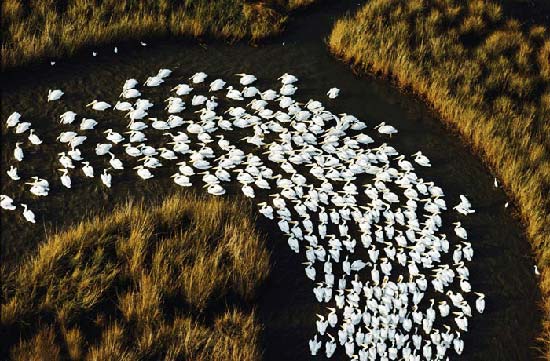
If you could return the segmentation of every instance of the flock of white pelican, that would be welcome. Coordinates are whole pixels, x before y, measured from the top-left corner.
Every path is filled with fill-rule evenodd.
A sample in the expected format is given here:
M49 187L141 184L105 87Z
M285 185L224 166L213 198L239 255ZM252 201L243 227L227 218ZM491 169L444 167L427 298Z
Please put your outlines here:
M238 84L231 86L221 79L209 81L207 73L192 74L188 82L170 85L170 93L163 104L155 104L141 95L149 88L169 85L171 69L162 69L141 84L136 79L128 79L122 87L119 99L106 101L92 100L85 109L66 110L56 119L64 129L56 139L66 149L58 154L58 176L49 180L38 176L26 181L32 197L45 197L49 193L50 182L58 182L71 189L73 177L96 179L109 189L121 170L133 169L140 180L154 178L157 168L173 166L173 182L180 187L190 187L198 183L211 195L222 196L229 183L239 184L244 196L255 199L260 213L275 222L286 237L291 251L304 256L305 274L311 281L314 296L325 311L315 320L316 332L308 342L311 355L325 354L330 359L339 347L351 360L445 360L464 351L463 334L467 332L473 312L483 313L485 306L484 294L472 291L468 266L474 252L467 230L458 221L445 232L441 215L448 210L459 220L475 212L467 198L461 194L459 205L447 207L443 189L417 175L415 168L431 166L430 160L420 151L407 157L388 144L399 130L383 122L372 128L351 114L333 114L317 99L301 103L294 99L298 86L298 77L283 73L275 89L256 89L256 76L249 74L237 74ZM42 140L22 114L14 111L5 123L17 140L8 174L12 182L24 182L18 174L18 167L24 165L26 147L40 147ZM35 223L35 214L23 203L18 203L8 195L1 195L1 208L14 211L21 207L24 220ZM93 115L97 112L107 112L121 120L119 129L103 129ZM64 91L56 89L47 93L48 102L63 102ZM156 147L146 142L153 133L164 138L164 146ZM326 95L330 102L339 96L340 90L332 87ZM104 140L95 144L86 144L91 132ZM163 109L165 117L149 117L151 109ZM102 169L90 164L98 158L105 158ZM231 143L229 134L249 134Z

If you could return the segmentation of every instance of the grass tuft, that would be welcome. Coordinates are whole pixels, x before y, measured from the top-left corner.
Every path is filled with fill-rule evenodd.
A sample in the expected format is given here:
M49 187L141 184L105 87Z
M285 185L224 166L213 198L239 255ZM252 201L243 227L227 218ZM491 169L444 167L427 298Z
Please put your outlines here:
M16 270L3 274L1 324L4 333L1 352L15 360L156 360L160 359L229 360L256 360L260 357L259 334L261 330L252 307L256 289L267 277L269 270L269 256L264 240L256 231L249 204L244 202L177 194L154 206L131 202L118 208L109 215L97 216L47 238L32 257L22 262Z
M210 37L226 39L233 41L243 39L255 41L278 34L282 31L290 11L309 5L317 0L287 0L251 2L244 0L218 0L174 1L158 0L152 1L110 0L88 1L71 0L63 1L40 0L34 1L4 0L1 7L2 25L2 69L19 66L47 58L58 58L72 55L83 47L100 45L122 40L138 40L169 35L181 37Z

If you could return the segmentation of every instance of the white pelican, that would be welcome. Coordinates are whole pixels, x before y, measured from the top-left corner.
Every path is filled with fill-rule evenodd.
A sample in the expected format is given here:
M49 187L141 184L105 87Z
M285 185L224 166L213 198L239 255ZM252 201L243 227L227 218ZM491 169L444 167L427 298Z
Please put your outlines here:
M8 118L6 121L7 128L8 127L15 127L19 121L21 117L21 114L17 112L13 112Z
M137 172L138 176L143 179L146 180L151 178L154 177L153 175L148 168L143 167L145 166L140 165L133 168L137 170Z
M386 125L385 122L382 122L376 126L375 129L377 129L380 134L386 134L392 136L390 135L395 134L398 132L397 129L390 125Z
M99 111L103 111L111 107L111 105L103 101L93 100L92 102L86 105L86 107L92 106L92 109Z
M26 204L22 203L21 206L24 209L23 214L24 218L29 222L34 224L35 223L35 214L29 209L28 208Z
M332 88L327 92L327 96L331 99L335 99L339 95L340 91L340 89L336 88Z
M17 207L12 204L13 203L13 199L10 197L6 195L0 195L0 207L7 210L15 210L16 208Z
M94 170L90 163L86 161L84 161L83 164L84 166L82 167L83 173L84 173L86 177L93 178L94 176Z
M17 168L16 168L12 165L11 165L9 170L6 171L6 172L11 179L15 181L20 180L20 177L17 172Z
M208 77L206 76L208 75L203 72L197 72L189 78L190 80L191 78L192 82L196 84L204 82L204 80Z
M239 81L241 85L246 86L250 84L251 84L257 80L257 78L253 75L242 73L240 73L235 75L240 76L240 80Z
M106 187L111 188L112 176L108 171L107 169L104 169L103 172L100 177L101 179L101 180Z
M24 153L21 147L19 146L23 143L17 142L14 149L13 154L15 159L20 162L24 159Z
M59 100L64 94L63 91L62 91L58 89L53 90L49 89L51 90L48 90L48 102L51 101Z
M68 174L68 169L57 169L62 172L62 176L60 178L61 182L65 187L70 189L72 184L70 176Z
M66 111L61 115L59 116L60 120L60 123L65 124L69 124L73 123L76 118L76 113L72 111Z

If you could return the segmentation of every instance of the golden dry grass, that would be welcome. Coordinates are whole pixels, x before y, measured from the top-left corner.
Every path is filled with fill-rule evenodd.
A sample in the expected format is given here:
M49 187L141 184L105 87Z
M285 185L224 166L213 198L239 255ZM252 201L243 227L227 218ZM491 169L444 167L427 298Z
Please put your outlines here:
M539 25L525 30L518 21L504 18L501 5L491 1L425 0L373 0L359 10L357 14L341 19L335 24L329 39L329 50L358 69L392 77L400 84L423 96L441 115L444 121L459 132L485 160L498 176L519 207L538 266L541 271L540 285L543 295L544 324L541 339L546 356L550 357L550 114L550 39L547 28Z
M280 33L287 19L288 11L308 5L317 0L276 0L253 2L242 0L191 0L177 1L159 0L151 1L107 0L93 1L70 0L66 1L50 0L25 1L21 0L4 0L2 4L2 69L19 66L45 58L58 58L73 54L83 47L88 46L106 44L122 40L136 40L167 35L195 37L211 37L235 40L247 38L254 41Z
M139 203L128 203L108 215L95 217L47 238L33 256L21 263L17 269L3 274L1 322L3 336L1 351L14 360L201 360L258 360L261 355L259 336L261 328L255 316L253 301L257 287L266 279L269 271L269 255L263 238L257 234L249 205L242 202L232 202L218 198L199 198L188 195L174 195L157 205L149 206Z

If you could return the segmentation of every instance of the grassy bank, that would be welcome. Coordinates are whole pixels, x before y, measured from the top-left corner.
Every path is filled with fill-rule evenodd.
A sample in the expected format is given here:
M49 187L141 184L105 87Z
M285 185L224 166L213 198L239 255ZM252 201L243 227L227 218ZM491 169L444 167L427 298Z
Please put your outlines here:
M261 327L256 318L253 305L256 289L266 278L269 271L269 255L263 239L256 231L249 207L241 202L176 195L155 206L128 203L110 214L85 221L63 232L51 235L39 247L34 256L23 262L17 270L3 273L1 319L3 360L8 352L12 360L165 360L257 360L262 355L259 342Z
M316 0L278 0L251 2L243 0L196 0L174 1L162 0L148 1L114 0L84 1L70 0L66 1L48 0L27 1L19 0L4 0L2 4L2 68L18 66L47 58L59 58L73 54L82 47L112 43L117 41L148 39L152 37L168 35L194 37L213 37L234 40L246 38L254 41L280 33L287 19L288 12L297 8L308 5Z
M419 94L439 112L445 122L460 133L493 169L519 207L541 273L540 284L543 295L543 310L545 317L541 339L546 356L550 356L550 179L550 42L548 28L535 25L528 27L515 20L505 18L501 5L490 1L424 0L372 0L355 14L337 21L329 38L329 47L335 55L352 64L357 70L372 72L392 77L398 84Z

